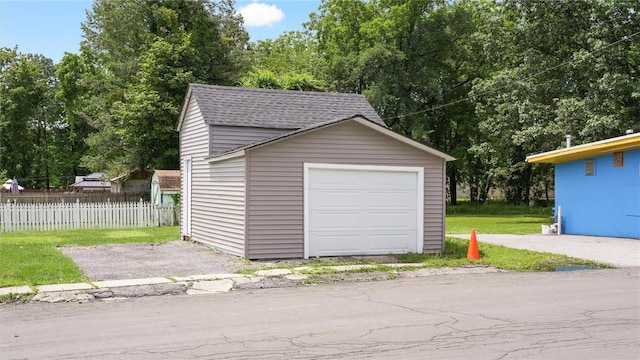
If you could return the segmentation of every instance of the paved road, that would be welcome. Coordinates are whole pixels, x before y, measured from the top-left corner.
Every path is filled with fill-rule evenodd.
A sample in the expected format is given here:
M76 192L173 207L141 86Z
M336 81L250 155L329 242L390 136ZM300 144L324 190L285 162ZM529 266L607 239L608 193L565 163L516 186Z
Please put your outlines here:
M493 234L477 234L477 241L493 244L502 245L512 248L554 253L611 264L620 267L640 267L640 240L617 238L573 235L543 235L539 234L521 235ZM453 234L448 236L469 239L469 234Z
M620 269L546 273L495 273L464 275L447 275L386 281L233 292L215 295L152 297L119 301L57 304L26 304L15 306L0 306L0 359L172 359L201 358L214 359L365 359L429 359L638 359L640 355L640 268Z

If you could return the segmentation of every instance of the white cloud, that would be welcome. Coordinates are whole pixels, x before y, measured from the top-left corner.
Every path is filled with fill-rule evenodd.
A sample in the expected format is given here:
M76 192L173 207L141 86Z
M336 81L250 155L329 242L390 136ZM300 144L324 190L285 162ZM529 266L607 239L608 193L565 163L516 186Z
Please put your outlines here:
M285 15L283 11L276 6L263 3L254 2L248 5L238 8L238 13L242 15L245 27L258 27L271 26L284 19Z

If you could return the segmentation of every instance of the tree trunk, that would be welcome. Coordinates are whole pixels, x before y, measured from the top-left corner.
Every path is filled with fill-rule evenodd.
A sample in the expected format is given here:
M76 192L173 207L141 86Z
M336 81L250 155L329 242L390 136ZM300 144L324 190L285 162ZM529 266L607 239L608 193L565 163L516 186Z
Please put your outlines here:
M451 205L456 207L457 203L457 170L455 166L451 166L453 167L450 167L449 176L449 186L451 201Z

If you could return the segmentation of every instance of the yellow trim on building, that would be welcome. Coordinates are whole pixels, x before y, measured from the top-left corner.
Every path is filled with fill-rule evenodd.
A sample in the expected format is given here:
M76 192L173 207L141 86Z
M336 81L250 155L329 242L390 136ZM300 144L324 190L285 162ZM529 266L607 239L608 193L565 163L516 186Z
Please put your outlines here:
M615 152L631 150L640 148L640 133L637 133L585 144L533 155L527 156L526 161L530 163L560 163L584 158L593 157Z

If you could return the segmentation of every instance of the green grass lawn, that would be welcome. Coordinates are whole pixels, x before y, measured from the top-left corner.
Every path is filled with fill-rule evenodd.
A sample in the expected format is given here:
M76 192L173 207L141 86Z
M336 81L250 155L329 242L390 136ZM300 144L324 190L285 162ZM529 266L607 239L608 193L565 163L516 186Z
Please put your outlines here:
M179 239L179 227L155 227L153 228L73 230L64 231L1 233L0 238L0 287L13 286L80 282L86 280L81 271L74 262L57 249L58 247L74 245L79 246L131 243L160 243Z
M422 262L428 267L455 267L473 265L485 265L507 270L520 271L555 271L560 267L569 268L573 267L600 268L610 268L610 266L586 260L578 259L562 255L524 250L513 249L498 245L479 243L480 255L480 260L473 261L467 260L468 241L463 239L445 238L445 248L442 254L435 256L412 254L398 255L399 262Z
M542 215L511 215L503 216L481 215L453 214L447 215L446 222L446 232L449 234L469 234L473 227L478 233L491 234L529 234L541 232L541 225L551 225L551 217Z
M132 243L161 243L179 239L179 227L156 227L148 228L100 230L81 230L15 233L0 233L0 287L82 282L87 280L74 262L57 249L62 246L81 246ZM472 262L466 259L468 241L465 240L446 238L443 254L436 256L428 256L416 254L399 255L401 262L422 262L429 267L452 267L476 264L493 266L499 268L520 271L553 271L558 267L582 266L591 267L608 267L591 262L553 254L513 249L495 245L480 244L481 260ZM551 220L551 210L547 208L501 207L490 206L478 209L468 206L450 209L446 219L447 233L457 233L468 234L473 227L480 233L498 233L515 234L540 233L540 224L549 224ZM328 262L313 266L336 265ZM387 270L380 266L379 270Z
M551 225L553 213L551 208L499 205L495 204L483 205L474 205L465 204L457 206L448 206L446 220L446 233L451 234L469 234L474 227L478 233L491 234L528 234L541 232L541 225Z

